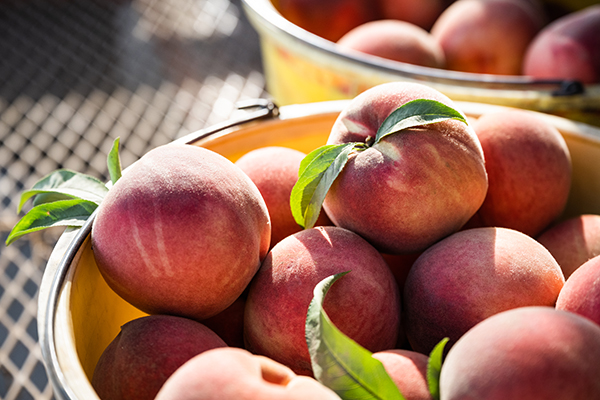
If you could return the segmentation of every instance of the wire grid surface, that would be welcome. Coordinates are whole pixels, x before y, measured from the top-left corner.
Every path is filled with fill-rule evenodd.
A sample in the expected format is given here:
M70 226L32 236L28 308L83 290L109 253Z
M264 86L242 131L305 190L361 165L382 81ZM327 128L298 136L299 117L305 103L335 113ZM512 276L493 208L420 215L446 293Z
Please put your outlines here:
M18 220L17 210L20 194L45 175L59 168L67 168L107 180L106 156L115 138L120 136L122 165L126 167L150 149L194 131L228 119L235 113L237 101L266 97L257 35L245 18L239 0L0 0L0 236L2 240L0 258L0 399L50 399L54 397L43 363L37 335L37 294L44 268L54 245L64 229L54 228L29 235L6 247L4 243L12 227Z

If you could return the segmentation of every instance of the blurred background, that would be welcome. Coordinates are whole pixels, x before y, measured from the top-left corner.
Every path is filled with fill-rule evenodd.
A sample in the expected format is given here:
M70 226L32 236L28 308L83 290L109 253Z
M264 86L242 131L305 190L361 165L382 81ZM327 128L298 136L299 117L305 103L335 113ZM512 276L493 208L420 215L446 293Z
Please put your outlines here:
M47 174L59 168L67 168L108 181L106 157L116 137L120 137L122 163L125 168L150 149L197 130L231 118L240 100L266 97L259 47L258 36L246 20L239 0L0 0L0 232L0 399L53 399L53 393L43 365L37 334L37 295L43 271L51 252L63 229L56 228L29 235L6 247L5 242L11 229L23 213L17 214L19 195Z

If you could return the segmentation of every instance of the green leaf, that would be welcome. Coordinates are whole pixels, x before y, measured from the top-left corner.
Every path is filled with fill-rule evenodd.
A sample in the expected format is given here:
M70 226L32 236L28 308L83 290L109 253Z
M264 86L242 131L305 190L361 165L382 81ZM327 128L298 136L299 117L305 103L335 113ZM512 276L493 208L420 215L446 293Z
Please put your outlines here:
M321 208L323 202L329 189L347 162L350 153L355 147L356 143L346 143L335 145L326 145L318 148L307 155L303 160L299 169L299 178L292 190L290 201L291 210L295 220L300 226L307 229L313 227L319 215Z
M32 197L45 194L33 205L38 205L58 200L63 200L73 198L78 198L100 204L108 190L105 184L99 180L91 176L66 169L61 169L53 172L43 178L33 185L32 189L27 190L22 193L17 212L20 212L24 204Z
M10 233L6 241L7 246L19 238L27 234L47 228L57 226L82 226L97 207L99 205L94 202L81 199L73 199L69 200L62 200L49 203L45 203L34 207L17 223Z
M375 138L374 144L378 142L385 136L410 128L439 122L450 119L455 119L467 123L466 117L459 111L442 103L435 100L425 99L417 99L406 103L395 110L387 117L379 128Z
M349 272L343 272L324 279L314 288L314 296L307 313L306 326L306 339L310 355L314 375L317 380L337 393L343 400L366 399L404 400L397 387L388 374L380 361L372 357L372 353L361 346L341 332L331 321L323 308L324 298L333 283Z
M49 203L61 200L67 200L72 199L75 197L67 195L63 193L53 192L49 192L47 193L40 193L36 195L33 199L33 206L41 205L42 204Z
M113 141L113 146L111 150L108 155L107 162L109 172L111 179L112 184L114 185L118 179L122 176L122 170L121 163L119 155L119 146L120 138L118 137Z
M450 339L446 337L439 342L430 353L429 359L427 367L427 381L430 392L434 400L440 400L439 383L439 379L441 371L444 348L449 340Z

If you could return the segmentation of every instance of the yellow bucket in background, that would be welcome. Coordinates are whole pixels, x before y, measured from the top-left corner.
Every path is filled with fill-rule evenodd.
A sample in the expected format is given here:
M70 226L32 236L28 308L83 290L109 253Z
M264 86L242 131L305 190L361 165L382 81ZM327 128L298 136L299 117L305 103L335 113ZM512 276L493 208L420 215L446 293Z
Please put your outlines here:
M259 35L267 88L277 104L284 105L353 98L366 89L389 81L409 81L423 83L435 88L454 100L510 106L548 113L594 125L600 126L600 84L582 85L567 81L543 81L524 76L509 76L477 74L431 68L388 60L364 54L352 55L340 52L336 44L311 33L285 19L277 10L270 0L243 0L243 8L250 22ZM563 0L564 5L569 5L574 9L582 8L594 0L580 0L573 2ZM559 0L545 0L549 2L559 2Z
M98 271L90 244L90 234L94 216L80 230L68 229L60 238L48 262L40 288L38 322L42 352L47 371L58 399L98 400L90 382L95 366L104 349L117 334L124 323L145 314L124 301L110 289ZM335 119L347 101L327 102L285 106L278 109L269 105L243 118L188 135L176 142L200 146L213 150L234 161L251 150L266 146L285 146L307 153L325 143ZM600 213L600 168L596 165L600 155L600 128L554 116L536 113L559 129L566 141L572 156L573 170L572 191L563 217L586 213ZM471 119L486 113L502 110L501 106L456 102L457 106Z

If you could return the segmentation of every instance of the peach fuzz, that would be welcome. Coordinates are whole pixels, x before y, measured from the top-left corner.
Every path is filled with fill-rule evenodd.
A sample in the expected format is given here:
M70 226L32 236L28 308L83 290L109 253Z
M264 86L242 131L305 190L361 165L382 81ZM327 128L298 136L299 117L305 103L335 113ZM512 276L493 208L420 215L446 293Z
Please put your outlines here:
M445 9L431 29L431 33L437 40L444 51L448 69L465 72L488 74L517 75L521 74L524 55L530 43L545 23L545 19L540 12L540 8L533 6L530 2L521 0L458 0Z
M445 59L444 52L438 43L429 32L418 26L405 21L395 20L376 20L361 25L346 33L337 43L341 51L351 50L395 61L435 68L445 68Z
M450 348L460 337L476 324L493 315L509 309L526 306L553 306L564 284L564 278L559 266L547 249L530 237L517 231L504 228L475 228L456 233L430 247L414 263L406 280L403 297L403 326L412 349L427 355L444 336L450 338L446 348Z
M203 324L186 318L162 315L152 315L130 321L122 326L120 332L103 352L95 368L91 384L101 399L120 400L152 400L166 380L182 365L195 356L208 350L227 346L221 338Z
M547 248L557 261L561 268L566 279L568 279L572 273L584 263L600 254L600 215L588 214L584 214L564 220L550 227L541 233L536 239Z
M600 5L593 5L576 12L570 13L552 22L538 33L528 47L523 63L523 74L542 79L561 79L578 80L584 83L600 83Z
M556 128L535 114L519 109L486 114L480 117L473 125L482 146L486 161L489 185L486 197L475 218L479 221L479 226L491 226L512 228L534 237L546 228L560 216L566 206L571 186L572 165L569 150L564 139Z
M376 144L364 150L351 153L348 161L328 192L323 205L329 217L335 225L354 231L366 239L383 253L396 254L418 252L461 228L479 208L487 192L487 178L483 152L477 136L470 126L456 120L447 120L442 122L404 130L386 137ZM373 87L351 100L335 121L327 143L365 142L376 136L376 132L387 117L400 106L412 100L421 99L435 100L456 109L452 101L435 89L417 83L395 82Z
M568 311L578 314L587 318L600 325L600 256L596 256L583 264L566 280L565 284L558 297L556 304L557 309Z
M167 381L157 395L156 400L276 400L303 400L307 399L340 400L337 394L314 379L309 377L296 375L289 368L266 357L254 355L245 350L236 348L223 348L205 352L190 360L178 369Z
M427 368L429 357L420 353L408 350L392 349L374 353L372 356L380 361L388 374L392 379L406 400L433 400L428 388L427 377Z
M259 191L249 178L229 160L215 152L191 145L176 145L170 144L153 149L132 165L110 190L98 208L91 232L92 247L99 270L110 287L129 303L150 314L174 314L199 320L208 318L224 310L241 295L258 269L269 248L271 226L266 205Z
M258 188L267 206L271 222L271 248L282 239L303 229L294 220L290 206L290 197L292 189L297 180L300 164L306 154L297 150L284 147L270 146L256 149L247 153L234 163L248 175ZM316 226L333 225L323 209L316 223Z
M313 297L314 287L328 276L347 271L351 271L333 284L324 301L324 308L334 324L345 334L372 352L393 348L397 340L400 323L400 298L394 278L382 257L370 244L353 232L337 227L318 227L302 231L286 238L273 247L252 282L248 295L244 322L246 349L256 354L264 355L289 367L298 375L312 375L312 367L305 336L305 324L308 307Z
M364 23L378 18L378 11L373 5L372 0L275 0L273 3L277 9L286 19L304 29L325 39L335 42L347 32L355 27Z
M548 307L524 307L503 312L485 320L466 333L450 350L441 369L440 384L441 400L477 399L496 400L516 399L539 400L572 400L577 399L600 400L600 381L598 377L598 361L600 357L600 327L588 320L575 314Z

